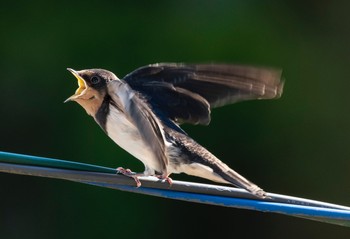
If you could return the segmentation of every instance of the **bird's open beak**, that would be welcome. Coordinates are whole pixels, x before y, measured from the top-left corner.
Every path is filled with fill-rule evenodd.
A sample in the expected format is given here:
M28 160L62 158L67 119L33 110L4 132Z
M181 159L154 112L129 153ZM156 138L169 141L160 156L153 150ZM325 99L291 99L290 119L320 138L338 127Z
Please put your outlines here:
M73 101L79 97L79 96L83 95L84 91L87 89L87 85L85 81L78 73L78 72L70 68L67 68L67 70L71 72L76 78L78 82L78 88L75 93L75 94L71 96L63 102L65 103L69 101Z

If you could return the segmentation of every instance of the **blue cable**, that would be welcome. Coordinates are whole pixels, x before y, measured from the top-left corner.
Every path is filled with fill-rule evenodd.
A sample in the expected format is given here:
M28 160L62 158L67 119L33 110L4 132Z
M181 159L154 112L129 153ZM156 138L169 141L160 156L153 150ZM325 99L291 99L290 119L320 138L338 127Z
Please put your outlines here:
M276 213L345 226L350 227L350 208L345 206L333 204L312 200L277 194L269 193L270 199L259 199L244 190L230 187L179 181L174 180L171 187L166 183L162 183L159 179L140 178L142 186L136 189L134 179L121 175L117 175L115 169L88 164L55 159L3 152L0 151L0 172L26 175L55 178L73 181L97 186L104 187L166 198L213 205Z
M212 205L259 211L265 212L276 213L308 219L322 222L335 224L350 227L350 210L345 210L310 206L296 205L284 203L270 202L264 201L257 199L249 199L228 197L193 193L150 188L136 188L131 186L109 185L104 184L103 187L107 187L130 192L138 193L172 199ZM101 185L94 183L89 183L100 187Z

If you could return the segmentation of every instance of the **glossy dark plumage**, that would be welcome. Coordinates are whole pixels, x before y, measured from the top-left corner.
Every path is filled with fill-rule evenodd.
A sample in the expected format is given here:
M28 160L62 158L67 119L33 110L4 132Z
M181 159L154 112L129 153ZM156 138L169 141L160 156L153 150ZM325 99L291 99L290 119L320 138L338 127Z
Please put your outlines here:
M167 115L171 119L182 122L196 124L209 124L210 120L210 109L245 100L260 99L271 99L280 97L283 89L283 82L280 81L281 75L281 70L234 65L214 64L186 65L184 64L171 64L163 63L142 67L125 76L123 80L129 84L131 88L152 99L151 104Z

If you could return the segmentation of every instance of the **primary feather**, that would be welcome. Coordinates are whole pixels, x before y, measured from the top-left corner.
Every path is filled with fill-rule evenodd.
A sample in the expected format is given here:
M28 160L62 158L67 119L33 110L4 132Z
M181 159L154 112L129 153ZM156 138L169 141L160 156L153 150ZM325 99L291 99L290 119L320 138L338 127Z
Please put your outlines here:
M283 89L283 83L281 80L281 70L269 68L262 68L236 65L216 64L196 64L192 65L169 63L162 63L149 65L138 69L125 76L123 80L129 84L131 88L141 93L148 98L154 108L160 111L173 120L179 123L204 124L209 124L211 109L217 107L245 100L260 99L271 99L280 97Z

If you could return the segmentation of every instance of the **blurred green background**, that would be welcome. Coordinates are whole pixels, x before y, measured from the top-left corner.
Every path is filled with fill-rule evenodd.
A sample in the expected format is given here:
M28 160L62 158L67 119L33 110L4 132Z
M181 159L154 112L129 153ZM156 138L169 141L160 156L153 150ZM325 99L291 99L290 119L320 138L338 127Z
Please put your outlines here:
M282 67L286 81L283 97L279 100L245 102L213 110L211 126L183 126L191 136L232 167L267 191L350 205L350 125L349 93L350 81L350 24L349 5L342 5L335 1L310 1L298 3L294 1L259 2L261 1L119 1L81 1L10 1L1 3L0 14L1 35L0 42L0 150L96 164L112 167L123 166L141 172L144 166L112 142L77 103L62 104L64 100L74 92L77 86L76 81L66 68L82 69L96 67L108 69L120 77L143 65L159 62L182 62L197 63L217 62ZM0 174L0 238L155 238L192 238L213 233L218 237L233 238L244 235L262 238L349 238L349 229L341 227L279 215L195 204L140 195L57 180L4 174ZM174 174L173 179L200 180Z

